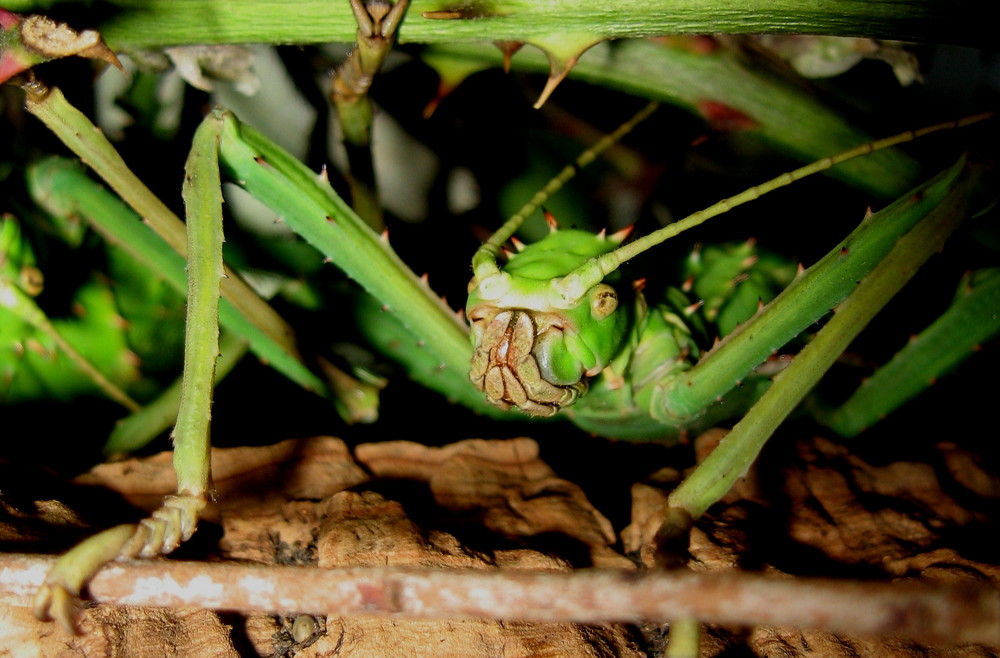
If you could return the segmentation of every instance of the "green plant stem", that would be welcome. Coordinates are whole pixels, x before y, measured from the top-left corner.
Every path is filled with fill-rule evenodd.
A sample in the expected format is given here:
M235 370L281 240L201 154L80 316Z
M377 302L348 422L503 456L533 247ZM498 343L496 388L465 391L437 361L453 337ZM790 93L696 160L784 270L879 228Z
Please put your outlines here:
M735 50L721 47L711 52L695 52L682 46L648 40L629 40L623 42L598 44L586 52L568 74L569 78L680 107L712 123L711 107L724 108L743 116L740 132L755 137L800 162L811 162L834 153L845 151L871 139L870 135L820 101L810 90L750 63ZM919 164L904 152L895 149L879 152L838 167L831 175L869 193L888 199L895 198L913 186L919 177ZM500 66L504 59L499 49L485 44L448 44L429 47L421 56L437 69L476 62L483 68ZM536 49L524 48L516 53L511 61L511 69L548 74L550 65L548 59Z
M892 0L804 2L797 0L550 0L497 0L460 4L441 0L414 0L398 36L400 43L453 43L465 41L526 41L550 38L561 33L589 33L604 39L670 34L755 33L789 33L858 36L909 41L930 41L985 45L993 43L992 22L987 16L990 3L972 2L944 3L931 0ZM111 47L156 47L188 43L316 43L353 41L356 27L348 2L317 0L275 3L271 0L110 0L118 10L98 27ZM23 1L9 8L21 11L31 5ZM439 12L452 9L454 18Z

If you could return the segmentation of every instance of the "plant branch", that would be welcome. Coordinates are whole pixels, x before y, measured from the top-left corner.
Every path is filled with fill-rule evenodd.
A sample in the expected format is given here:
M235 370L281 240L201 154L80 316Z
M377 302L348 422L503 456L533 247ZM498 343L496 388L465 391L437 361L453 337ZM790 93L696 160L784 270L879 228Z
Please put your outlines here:
M400 43L450 43L476 41L524 41L549 40L560 34L590 34L602 40L667 34L758 33L795 33L858 36L909 41L985 45L993 43L986 12L991 3L964 1L944 3L931 0L874 0L867 2L837 0L804 3L799 0L564 0L495 0L491 2L445 2L441 0L414 0L398 36ZM237 3L220 0L112 0L107 3L122 10L99 27L111 48L152 47L190 43L300 43L353 42L357 26L348 3L316 0L277 3L272 0L243 0ZM32 2L15 2L12 11L30 10Z
M88 589L97 602L139 606L216 608L227 610L373 616L414 619L451 618L489 618L590 623L694 618L713 623L826 629L849 634L894 636L935 643L973 643L1000 644L1000 592L988 587L962 587L778 578L748 574L697 574L692 572L591 570L562 573L488 570L447 570L404 568L323 568L163 561L114 563L95 576ZM0 600L20 606L39 586L54 558L13 554L0 557Z

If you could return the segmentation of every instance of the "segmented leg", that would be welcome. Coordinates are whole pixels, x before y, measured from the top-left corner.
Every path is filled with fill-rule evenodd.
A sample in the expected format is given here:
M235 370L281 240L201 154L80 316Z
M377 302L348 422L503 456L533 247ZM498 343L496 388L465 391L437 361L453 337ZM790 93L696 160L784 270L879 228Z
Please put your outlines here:
M41 619L53 618L70 632L76 632L75 618L78 598L84 585L107 563L116 560L140 557L146 558L170 553L194 534L200 512L207 504L206 496L178 495L166 497L162 507L136 525L127 524L114 527L87 539L60 557L47 575L34 600L34 613Z
M177 475L178 495L166 497L162 507L136 526L119 526L88 539L59 559L36 596L34 609L39 618L54 617L68 630L74 631L74 602L84 584L106 563L112 560L133 557L149 557L170 552L194 534L199 514L206 504L211 481L209 429L219 334L218 313L221 279L224 275L222 248L221 188L218 163L219 123L210 117L199 127L186 165L183 192L187 218L188 290L182 391L177 420L172 436L174 443L174 469Z

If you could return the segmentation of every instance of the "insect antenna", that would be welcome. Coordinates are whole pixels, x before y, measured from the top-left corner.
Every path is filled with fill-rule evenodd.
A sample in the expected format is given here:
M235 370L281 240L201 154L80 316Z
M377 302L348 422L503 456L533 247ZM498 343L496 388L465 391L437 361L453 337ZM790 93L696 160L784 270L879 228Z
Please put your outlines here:
M725 199L660 229L589 261L553 284L559 295L566 299L579 298L587 290L598 283L628 260L669 239L714 217L780 188L817 173L825 171L848 160L911 141L928 134L944 130L956 129L995 117L995 112L985 112L960 119L947 121L863 144L835 155L826 157L792 171L784 173L768 181Z
M473 271L479 282L499 272L496 259L502 246L534 211L576 174L579 169L587 165L608 148L617 142L654 111L658 106L658 102L650 102L630 119L579 155L574 162L564 168L498 229L475 253L472 260Z

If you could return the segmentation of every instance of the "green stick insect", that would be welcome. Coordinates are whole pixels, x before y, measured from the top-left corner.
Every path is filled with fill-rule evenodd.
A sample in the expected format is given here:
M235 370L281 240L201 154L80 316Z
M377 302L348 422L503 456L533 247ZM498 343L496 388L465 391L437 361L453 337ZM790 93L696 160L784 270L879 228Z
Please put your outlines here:
M690 226L813 173L939 129L959 127L985 117L947 123L861 146L772 180L634 242L625 243L626 234L599 235L564 229L523 248L500 268L496 256L521 222L568 178L652 111L651 106L583 155L484 244L472 260L474 277L466 310L472 330L405 265L382 236L368 227L320 176L225 110L212 112L197 133L185 180L187 245L176 240L185 230L131 172L111 146L57 90L28 84L28 107L156 230L162 246L140 246L153 230L129 242L132 249L182 255L162 267L168 279L188 264L189 309L184 382L174 443L179 493L140 526L120 526L89 540L60 559L36 601L36 612L72 625L71 601L95 570L114 557L166 553L192 534L210 490L207 424L219 324L247 338L251 348L297 381L321 387L283 336L280 321L264 327L266 304L258 316L247 309L261 300L222 281L219 170L268 206L300 236L361 285L375 299L357 310L363 325L383 329L373 340L395 354L414 379L484 413L566 416L585 429L610 436L668 438L750 409L719 448L671 497L662 534L667 538L681 533L745 472L765 441L870 318L891 298L964 218L990 203L985 167L962 161L871 217L759 311L755 296L747 309L718 312L730 329L720 344L705 352L693 337L700 307L690 299L646 300L618 272L624 262ZM768 373L756 371L772 353L836 307L839 311L771 383ZM743 267L752 256L706 250L692 261L691 291L724 271L733 258ZM996 307L997 276L983 275L971 289L986 310ZM720 309L728 304L715 293L697 292L707 308ZM997 332L995 313L986 312L985 335ZM217 311L212 300L222 294Z
M982 168L962 162L865 221L845 242L795 280L819 299L784 310L795 285L694 365L664 372L664 364L677 364L677 344L657 353L652 363L642 360L645 351L676 339L673 311L650 310L640 298L634 307L619 302L620 293L608 281L621 262L680 228L844 160L943 128L956 127L984 117L941 125L876 142L807 167L739 195L647 239L619 247L623 237L562 230L522 250L503 270L494 261L497 250L527 213L519 213L474 256L475 283L468 304L473 343L455 315L393 254L386 241L355 216L324 180L224 110L210 115L197 136L187 179L192 182L188 208L198 207L200 192L218 190L218 169L210 155L218 150L223 171L277 211L302 236L353 277L381 303L379 312L409 329L430 326L426 348L409 364L415 373L432 364L422 376L453 392L467 389L500 407L517 406L527 413L551 416L566 407L583 427L591 422L586 401L597 390L596 423L607 423L607 399L621 398L623 389L633 397L629 407L616 411L620 429L628 430L629 416L643 410L642 432L652 424L680 428L699 420L698 406L707 407L764 360L785 341L846 297L834 319L791 364L713 456L722 465L705 465L675 492L672 502L684 520L699 516L745 471L768 436L863 325L982 200ZM175 462L182 489L138 534L128 526L95 537L60 560L36 608L68 622L68 602L97 566L113 556L167 552L191 533L208 492L207 438L200 427L189 444L177 438ZM55 89L29 98L29 108L90 162L96 161L92 140L82 144L78 122L84 120ZM740 359L747 366L700 383L704 365L728 358ZM687 391L707 386L707 400L671 399L671 391ZM217 278L222 265L210 264L189 271L193 277ZM198 340L194 343L206 355L190 363L206 363L216 351ZM209 197L208 205L218 214L218 197ZM189 319L189 328L213 322ZM641 383L634 378L639 372L651 372ZM600 146L580 158L591 159ZM772 315L791 317L773 323Z

